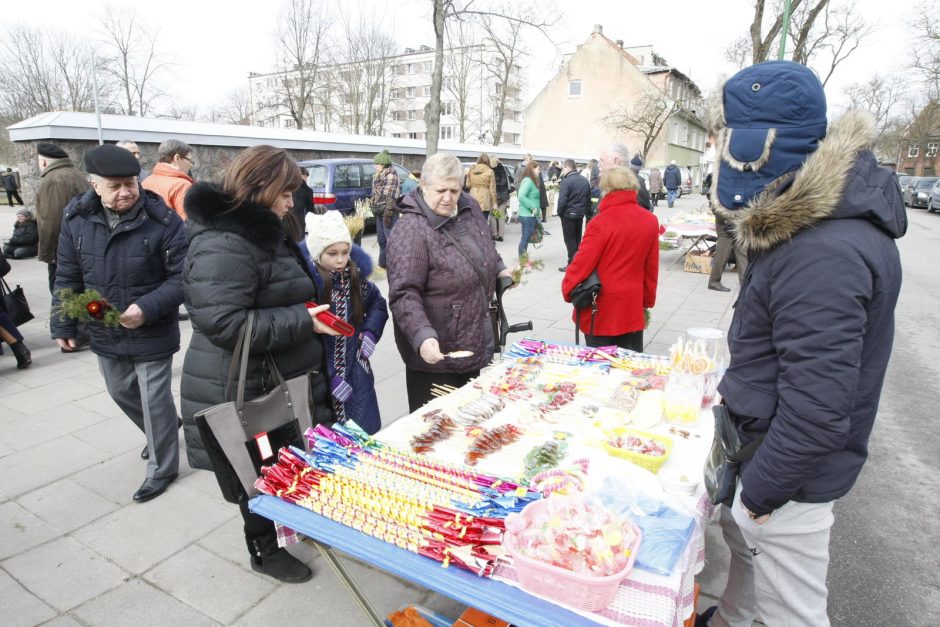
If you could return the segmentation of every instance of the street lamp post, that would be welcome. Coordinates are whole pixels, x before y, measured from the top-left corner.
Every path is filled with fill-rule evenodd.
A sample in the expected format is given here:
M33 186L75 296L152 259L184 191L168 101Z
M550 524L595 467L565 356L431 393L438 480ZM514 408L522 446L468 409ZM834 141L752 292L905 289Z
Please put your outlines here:
M786 42L788 36L791 8L791 0L785 0L784 5L784 11L779 50L778 55L778 60L784 60Z

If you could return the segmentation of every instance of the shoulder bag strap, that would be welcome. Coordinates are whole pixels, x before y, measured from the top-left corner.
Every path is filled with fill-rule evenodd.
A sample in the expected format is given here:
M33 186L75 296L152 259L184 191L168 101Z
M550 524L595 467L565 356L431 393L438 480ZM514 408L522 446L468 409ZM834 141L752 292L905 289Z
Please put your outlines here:
M481 290L483 301L483 312L488 315L490 311L490 300L488 297L486 289L486 279L482 269L471 258L468 252L458 242L447 229L445 224L441 230L465 259L477 275ZM498 341L499 343L499 337L496 329L495 320L490 319L494 326L494 340L496 352L499 352Z
M255 311L248 311L248 315L240 330L232 355L227 382L225 389L225 402L230 402L233 400L232 395L236 385L236 375L239 374L242 382L241 391L243 395L243 382L247 369L247 364L250 341L254 321ZM244 363L243 368L238 367Z

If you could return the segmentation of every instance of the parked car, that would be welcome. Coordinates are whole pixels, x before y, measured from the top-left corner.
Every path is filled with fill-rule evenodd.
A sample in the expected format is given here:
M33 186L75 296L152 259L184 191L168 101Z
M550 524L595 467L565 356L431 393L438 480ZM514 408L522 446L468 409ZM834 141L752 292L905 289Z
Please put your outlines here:
M355 202L360 199L369 198L372 192L372 182L375 171L375 164L370 159L341 158L299 161L299 165L307 168L309 175L307 181L312 190L315 204L322 205L331 210L337 210L344 214L351 214L355 209ZM402 184L402 193L409 191L418 185L412 178L409 183L410 172L401 165L393 164Z
M932 188L937 181L939 177L918 177L911 187L910 208L927 208L928 202Z
M678 166L681 174L681 180L678 195L681 199L682 194L691 194L693 190L691 172L689 168L682 166Z
M500 166L505 170L509 186L509 193L516 191L514 183L515 175L515 168L500 161ZM470 169L477 161L461 161L465 179L466 182L466 176ZM545 177L543 172L543 174L543 180Z
M919 177L913 176L909 176L901 185L902 199L905 206L910 206L913 189L913 186Z
M938 179L931 188L929 194L927 204L927 211L932 214L936 211L940 211L940 179Z

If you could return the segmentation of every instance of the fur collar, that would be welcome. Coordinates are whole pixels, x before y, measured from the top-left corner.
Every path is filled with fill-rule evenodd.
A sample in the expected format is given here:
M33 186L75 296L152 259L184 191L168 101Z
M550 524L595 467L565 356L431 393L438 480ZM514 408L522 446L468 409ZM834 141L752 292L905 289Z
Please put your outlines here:
M718 166L714 171L714 180L710 194L713 208L733 225L736 237L746 249L757 251L769 250L788 240L800 231L806 229L831 216L836 209L845 189L853 165L858 157L858 152L869 147L874 135L874 125L870 115L860 111L851 110L830 125L827 135L800 168L776 180L742 209L731 210L720 205L718 198ZM719 129L715 154L721 155L726 151L729 134L726 129ZM723 121L723 115L719 112L711 117L713 126Z
M203 227L194 231L211 230L231 232L240 236L266 250L271 251L287 236L283 223L267 206L251 203L235 206L232 198L217 185L208 183L197 183L187 192L184 203L189 220Z

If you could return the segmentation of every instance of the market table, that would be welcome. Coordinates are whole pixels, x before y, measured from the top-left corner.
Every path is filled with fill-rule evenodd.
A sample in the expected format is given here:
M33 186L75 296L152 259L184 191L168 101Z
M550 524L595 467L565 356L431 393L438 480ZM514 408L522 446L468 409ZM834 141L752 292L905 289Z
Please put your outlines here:
M677 239L688 239L692 242L681 251L674 261L675 263L684 258L690 251L695 250L704 244L707 248L708 242L717 238L717 232L714 223L710 224L702 222L670 222L665 226L666 232L675 232L677 235Z
M444 568L441 563L397 547L272 496L261 495L249 501L251 510L304 534L322 546L331 547L412 582L518 625L639 625L673 627L680 625L694 611L694 577L704 566L704 530L713 511L700 483L694 494L682 497L663 497L683 506L683 512L696 522L690 539L669 575L655 574L635 567L621 583L613 602L605 610L593 613L566 607L520 590L512 562L500 562L489 579L454 567ZM480 463L481 470L504 477L520 476L521 452L545 436L545 429L571 428L564 421L583 420L584 404L594 403L593 398L606 394L622 374L594 366L584 371L579 367L555 364L545 370L557 379L571 378L580 373L584 395L552 418L557 424L529 426L535 440L515 442ZM713 427L709 411L703 410L696 425L679 430L663 422L649 432L674 434L674 448L664 467L691 473L699 472L711 442ZM471 383L387 427L374 437L392 448L405 449L410 438L422 429L421 413L434 406L444 406L479 393ZM628 462L589 447L576 449L579 456L589 451L592 475L623 478L652 490L661 490L656 476ZM457 436L435 449L436 459L453 459L464 444ZM377 621L377 615L339 565L337 573L370 616ZM498 380L510 361L486 371L480 380ZM337 562L329 549L320 548L336 570ZM530 419L521 414L511 417L523 424Z

